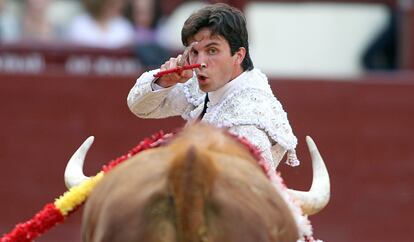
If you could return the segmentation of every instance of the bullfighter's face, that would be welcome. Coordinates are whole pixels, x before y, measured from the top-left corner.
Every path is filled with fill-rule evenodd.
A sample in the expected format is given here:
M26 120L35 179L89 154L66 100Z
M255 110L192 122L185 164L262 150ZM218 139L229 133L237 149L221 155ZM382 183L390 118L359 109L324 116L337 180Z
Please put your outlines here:
M219 35L212 35L210 30L207 28L203 28L198 32L189 40L189 44L196 42L191 51L189 57L190 64L206 64L205 68L196 69L197 77L200 89L205 92L208 92L217 90L241 74L243 71L241 64L246 53L245 48L241 48L232 56L229 44L223 36Z

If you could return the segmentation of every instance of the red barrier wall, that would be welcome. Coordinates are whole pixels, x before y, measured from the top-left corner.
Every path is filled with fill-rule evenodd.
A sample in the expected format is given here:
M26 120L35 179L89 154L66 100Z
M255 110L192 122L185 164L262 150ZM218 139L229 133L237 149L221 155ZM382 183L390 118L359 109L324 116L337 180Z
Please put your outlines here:
M297 189L306 189L310 186L311 174L310 161L304 141L305 135L311 135L317 143L330 171L332 183L332 199L327 208L321 213L312 217L316 237L329 241L412 241L410 233L412 212L410 208L414 202L414 151L412 147L414 134L412 126L414 122L414 75L400 76L377 76L355 81L291 80L272 80L272 88L286 109L295 132L299 139L298 153L303 164L298 168L290 168L282 164L280 169L288 186ZM46 204L64 192L63 173L67 160L87 136L95 134L96 140L86 160L86 174L93 175L108 161L125 153L142 139L160 129L171 131L184 123L178 118L163 120L141 120L131 114L126 105L126 96L136 77L108 78L42 75L32 76L0 75L1 86L0 91L0 165L0 234L12 229L15 224L29 219ZM52 230L36 241L80 241L80 210L63 224Z

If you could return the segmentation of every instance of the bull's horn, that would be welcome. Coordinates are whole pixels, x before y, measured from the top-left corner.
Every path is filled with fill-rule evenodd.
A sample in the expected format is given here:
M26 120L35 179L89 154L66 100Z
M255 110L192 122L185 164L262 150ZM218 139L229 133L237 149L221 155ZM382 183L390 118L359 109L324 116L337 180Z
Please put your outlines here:
M330 197L330 180L328 172L321 156L313 140L307 135L306 139L312 160L313 174L313 179L311 188L308 192L298 191L290 189L288 190L291 196L301 201L301 207L304 214L311 215L315 214L322 210L326 206L329 201Z
M83 166L85 157L94 140L94 136L89 136L73 155L70 160L69 160L65 170L64 176L65 182L67 188L70 189L70 188L78 185L84 181L90 179L90 178L85 176L83 173Z

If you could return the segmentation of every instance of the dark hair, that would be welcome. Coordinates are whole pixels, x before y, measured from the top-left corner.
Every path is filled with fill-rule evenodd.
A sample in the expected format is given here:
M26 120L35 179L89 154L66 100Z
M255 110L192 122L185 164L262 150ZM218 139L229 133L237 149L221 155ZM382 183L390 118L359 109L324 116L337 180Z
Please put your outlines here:
M253 70L253 64L249 53L248 36L245 17L241 11L224 3L218 3L204 7L194 13L185 21L181 34L182 42L187 47L189 39L195 35L201 28L208 28L211 32L212 35L218 35L223 36L230 46L231 55L233 55L243 46L246 50L246 54L242 64L243 70Z

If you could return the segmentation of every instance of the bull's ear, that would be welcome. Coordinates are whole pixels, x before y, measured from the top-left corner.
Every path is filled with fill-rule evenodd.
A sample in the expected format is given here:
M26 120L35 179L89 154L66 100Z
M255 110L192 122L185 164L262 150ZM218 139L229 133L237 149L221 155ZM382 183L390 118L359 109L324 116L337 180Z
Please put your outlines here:
M65 183L67 188L69 189L80 184L84 181L90 179L90 178L85 176L83 172L83 167L85 158L88 151L92 144L93 144L94 138L93 136L89 136L83 143L72 156L68 162L65 170L64 177Z
M310 215L315 214L322 210L328 203L330 199L330 180L328 172L324 162L320 154L316 145L311 137L307 136L306 139L309 151L312 159L313 175L313 179L311 189L307 192L293 190L289 189L290 196L302 202L302 210L305 214Z

